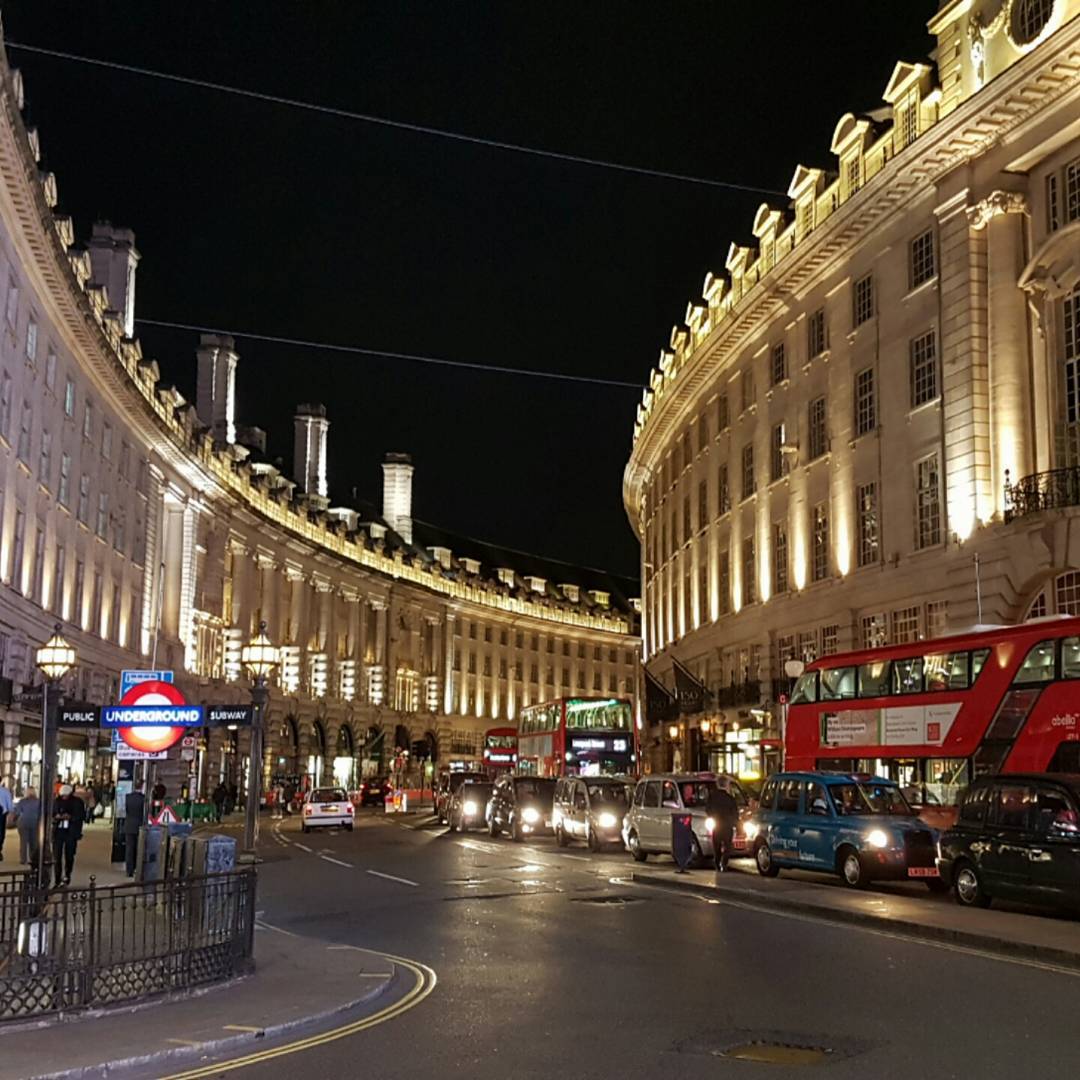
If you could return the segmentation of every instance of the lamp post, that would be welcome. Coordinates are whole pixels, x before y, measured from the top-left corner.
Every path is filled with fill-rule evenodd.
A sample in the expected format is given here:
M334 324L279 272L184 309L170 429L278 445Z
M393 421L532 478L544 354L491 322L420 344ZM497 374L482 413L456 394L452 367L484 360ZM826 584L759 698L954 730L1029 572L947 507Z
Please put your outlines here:
M45 644L36 650L35 661L44 678L42 686L41 746L38 839L38 864L36 870L36 881L39 889L47 888L49 878L49 827L52 810L52 795L55 752L54 727L49 718L49 685L62 679L76 663L76 652L63 637L59 623L54 626L54 634Z
M781 727L781 752L780 769L785 768L786 757L787 724L789 701L785 700L782 708ZM793 658L785 661L784 667L785 673L791 683L800 678L805 669L805 661ZM790 700L791 687L789 686L786 697Z
M258 833L258 817L261 792L264 714L269 695L267 680L279 663L278 649L272 644L266 633L266 623L261 621L258 635L241 649L241 661L252 681L251 695L254 711L249 752L249 766L243 851L254 856Z

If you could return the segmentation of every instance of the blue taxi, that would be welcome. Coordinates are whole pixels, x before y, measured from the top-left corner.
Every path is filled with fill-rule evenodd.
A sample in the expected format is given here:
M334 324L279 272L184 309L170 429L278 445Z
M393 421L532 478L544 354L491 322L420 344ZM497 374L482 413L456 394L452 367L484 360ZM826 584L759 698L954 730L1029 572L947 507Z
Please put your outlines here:
M933 892L945 889L935 864L936 836L906 801L897 783L868 775L821 772L785 772L771 776L764 786L758 809L744 827L760 874L773 878L785 867L836 873L849 887L862 888L874 880L924 880Z

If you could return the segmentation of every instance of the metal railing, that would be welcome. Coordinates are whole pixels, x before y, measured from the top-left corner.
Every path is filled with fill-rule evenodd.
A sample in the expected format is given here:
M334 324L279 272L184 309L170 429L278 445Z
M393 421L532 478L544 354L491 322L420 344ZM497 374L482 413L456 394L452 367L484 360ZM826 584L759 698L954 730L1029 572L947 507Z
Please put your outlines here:
M1080 466L1072 466L1024 476L1014 484L1009 482L1006 475L1005 494L1005 521L1010 522L1016 518L1041 511L1076 506L1080 506Z
M172 879L152 883L97 887L92 879L89 887L48 892L36 889L28 880L9 885L0 874L0 1021L31 1018L133 1000L221 981L249 972L253 965L256 873L251 867L220 874Z

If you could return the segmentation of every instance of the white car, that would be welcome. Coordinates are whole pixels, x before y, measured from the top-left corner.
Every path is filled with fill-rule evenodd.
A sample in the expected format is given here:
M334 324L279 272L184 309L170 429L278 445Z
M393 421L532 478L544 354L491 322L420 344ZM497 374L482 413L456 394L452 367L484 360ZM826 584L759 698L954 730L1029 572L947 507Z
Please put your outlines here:
M352 832L356 809L343 788L315 788L306 797L302 810L302 832L306 833L316 827L340 827Z

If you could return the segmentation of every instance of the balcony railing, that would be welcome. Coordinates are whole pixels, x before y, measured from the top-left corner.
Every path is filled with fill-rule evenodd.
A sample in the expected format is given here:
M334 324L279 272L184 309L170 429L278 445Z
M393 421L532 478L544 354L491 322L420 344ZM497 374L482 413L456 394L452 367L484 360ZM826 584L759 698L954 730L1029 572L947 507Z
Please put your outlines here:
M1032 474L1019 479L1015 484L1009 483L1006 475L1005 496L1005 521L1009 522L1019 517L1043 511L1080 505L1080 465Z

